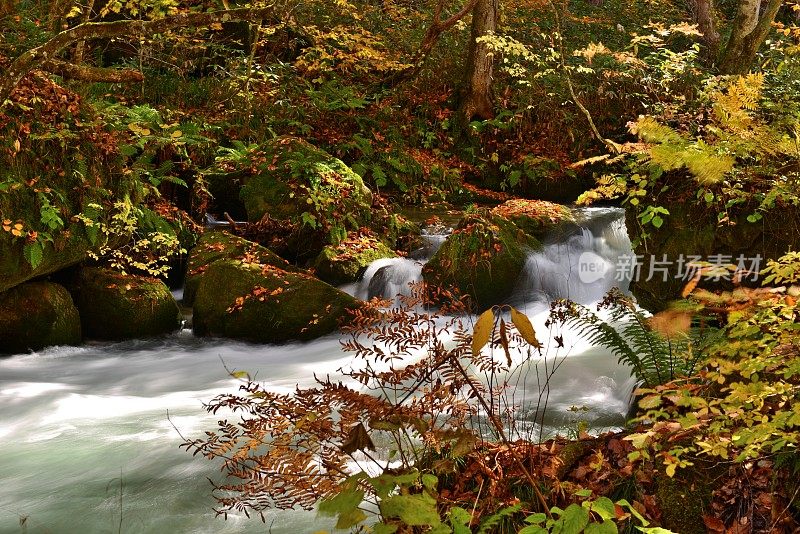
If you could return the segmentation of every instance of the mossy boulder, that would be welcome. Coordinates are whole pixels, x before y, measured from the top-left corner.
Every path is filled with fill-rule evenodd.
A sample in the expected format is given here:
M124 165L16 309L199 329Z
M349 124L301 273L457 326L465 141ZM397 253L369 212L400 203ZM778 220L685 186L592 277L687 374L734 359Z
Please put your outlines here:
M57 233L53 238L53 243L48 243L43 247L42 256L34 267L26 258L26 241L22 239L16 239L6 232L0 232L0 291L4 291L24 282L38 277L42 277L79 263L87 259L90 251L93 247L83 233L81 226L77 224L67 226L67 231Z
M69 293L63 286L47 281L35 281L22 284L0 294L0 353L18 353L30 350L36 350L53 345L78 345L81 341L81 325L79 313Z
M511 199L492 209L491 215L509 220L528 234L539 239L561 235L576 230L577 226L575 218L571 210L566 206L560 204L539 200Z
M480 310L505 301L513 290L530 251L539 249L542 245L537 240L509 221L499 217L468 215L461 222L423 269L424 280L434 288L457 289L461 294L471 296L475 307Z
M358 307L359 302L349 295L305 273L291 272L269 265L255 262L248 263L237 260L220 260L211 264L201 278L194 304L193 328L196 335L227 337L263 343L278 343L293 340L309 340L331 333L337 329L341 320L347 318L347 311Z
M279 137L260 147L258 162L253 164L253 175L247 178L240 195L246 209L248 221L257 222L267 215L273 220L281 221L293 239L295 244L292 249L302 248L309 258L316 256L326 244L336 244L345 237L347 231L357 230L371 220L372 194L359 175L338 159L306 142L296 137Z
M90 267L81 270L77 287L77 303L85 336L93 339L118 340L149 337L165 334L177 330L182 322L179 308L167 286L161 281L154 278L124 274L106 268Z
M373 235L355 232L350 232L346 239L337 245L330 245L324 248L313 264L319 278L331 284L336 285L357 281L360 276L369 264L379 259L397 257L396 253Z
M703 470L690 467L681 470L672 478L663 473L658 474L655 478L656 489L655 494L656 503L662 512L661 526L673 532L684 534L702 534L707 532L704 520L704 514L711 501L714 484L714 475L721 475L719 467Z
M631 290L641 306L653 312L664 310L671 301L678 299L688 280L686 262L693 261L739 265L741 259L743 268L757 271L765 267L768 259L777 259L788 251L800 248L800 207L780 204L762 213L763 218L754 223L746 219L755 209L737 205L728 211L732 224L719 224L716 210L690 200L665 198L663 206L670 212L659 229L647 224L645 240L642 236L643 227L631 209L625 214L628 232L636 245L634 252L642 257L638 276L631 283ZM667 272L655 271L655 275L650 276L651 265L658 268L654 261L667 266Z
M300 270L270 250L256 243L234 235L222 229L206 231L197 244L190 252L187 264L187 271L184 286L183 302L190 306L193 302L201 279L208 266L217 261L224 259L235 259L251 261L274 266L290 272L299 272Z
M115 132L98 130L96 112L88 101L82 99L75 93L56 84L44 76L20 85L12 98L21 104L4 106L0 111L0 234L0 292L32 279L39 278L84 261L92 251L108 243L86 224L92 220L107 222L114 203L128 199L133 206L138 202L141 189L134 174L124 172L125 158L115 151ZM61 132L60 136L51 136L54 126ZM24 133L19 127L26 124Z

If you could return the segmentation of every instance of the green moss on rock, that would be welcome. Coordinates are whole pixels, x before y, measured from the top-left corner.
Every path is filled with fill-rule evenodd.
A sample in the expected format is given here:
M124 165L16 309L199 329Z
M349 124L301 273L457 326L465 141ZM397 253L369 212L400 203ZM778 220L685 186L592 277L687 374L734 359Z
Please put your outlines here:
M671 478L662 473L656 479L656 502L662 512L661 522L663 527L675 532L683 534L701 534L707 532L703 519L704 511L711 501L712 495L712 485L707 474L700 473L698 469L689 469Z
M447 289L456 289L462 294L471 296L476 307L481 310L502 302L510 295L524 266L528 253L541 247L539 242L509 221L499 217L489 218L471 214L463 219L423 270L424 280L430 285Z
M396 253L385 244L372 235L364 235L360 233L350 233L345 240L335 246L331 245L324 248L313 264L319 278L331 284L337 285L356 281L369 264L379 259L396 257Z
M252 261L277 267L290 272L297 272L301 271L270 250L258 244L231 234L224 230L219 229L207 231L200 239L197 244L190 252L188 260L183 299L184 303L190 305L194 302L196 292L203 274L211 263L224 259L235 259Z
M247 179L240 195L246 209L248 220L252 222L258 221L267 213L274 219L283 219L315 229L327 229L340 226L346 229L355 230L370 220L372 195L360 176L340 160L296 137L279 137L261 147L261 156L265 162L258 166L256 174Z
M160 280L141 276L125 275L109 269L92 267L81 269L78 290L77 303L85 335L90 338L116 340L150 337L168 333L180 328L181 316L179 308L167 286Z
M356 299L305 273L289 272L271 265L230 260L220 260L211 264L201 278L194 304L193 328L196 334L234 338L263 343L276 343L294 340L310 340L332 332L338 328L340 320L347 318L347 310L356 308L359 304Z
M81 341L81 325L79 313L68 291L60 285L46 281L36 281L22 284L0 294L0 353L16 353L39 349L53 345L78 345Z
M24 240L14 239L10 234L0 231L0 291L4 291L33 278L45 276L76 264L87 259L89 252L93 247L83 232L82 224L70 224L65 231L57 232L53 237L53 243L47 243L44 249L42 259L34 269L24 257Z
M577 228L575 218L571 210L566 206L560 204L538 200L512 199L492 209L492 216L505 218L530 235L540 239L571 231Z
M43 77L18 89L14 96L27 104L0 108L0 222L10 221L0 227L0 292L32 279L39 278L84 261L97 244L87 236L84 223L76 220L76 216L93 211L96 205L107 213L115 202L128 198L135 205L140 199L141 186L135 173L124 173L124 156L109 151L115 144L113 131L100 132L97 127L97 112L87 100ZM30 252L36 240L43 245L41 257ZM14 233L4 228L20 223L22 230ZM54 127L62 133L58 136L51 135ZM20 132L20 124L27 125L25 133Z
M634 252L644 258L640 276L632 282L630 288L640 305L652 312L662 311L673 300L678 299L686 282L686 267L679 274L679 264L698 260L715 262L714 257L719 254L720 263L731 263L737 266L740 256L744 261L744 267L765 268L768 259L777 259L790 250L796 250L800 244L800 207L788 205L778 205L763 213L763 219L755 223L748 222L747 217L754 208L738 206L730 209L729 217L733 224L720 225L715 210L691 200L679 199L665 199L663 206L671 213L664 218L664 223L658 230L650 225L643 229L634 211L630 210L625 214L628 232L635 244ZM658 261L666 260L670 266L667 276L646 276L652 258ZM752 264L755 257L761 257L758 265ZM647 238L643 238L643 231L647 231Z

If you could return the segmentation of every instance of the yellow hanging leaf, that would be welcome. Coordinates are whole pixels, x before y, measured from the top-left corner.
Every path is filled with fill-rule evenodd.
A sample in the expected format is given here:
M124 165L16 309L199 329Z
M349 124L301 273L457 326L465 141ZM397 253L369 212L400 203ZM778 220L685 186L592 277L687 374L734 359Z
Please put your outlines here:
M494 313L492 309L489 309L481 314L476 324L473 332L472 349L473 355L476 356L480 353L481 349L489 342L494 324Z
M528 344L538 349L543 347L536 337L534 329L528 317L512 307L511 310L511 319L514 325L517 329L519 333Z

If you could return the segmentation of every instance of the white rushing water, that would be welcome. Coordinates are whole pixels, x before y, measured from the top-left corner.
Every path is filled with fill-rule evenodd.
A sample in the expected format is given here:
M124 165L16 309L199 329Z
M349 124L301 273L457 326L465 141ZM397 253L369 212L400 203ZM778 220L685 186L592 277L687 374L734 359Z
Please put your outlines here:
M275 390L287 391L312 382L314 373L324 376L352 363L352 358L340 350L338 335L308 343L273 346L195 338L187 331L156 340L51 348L38 353L0 358L0 533L30 532L55 533L204 533L267 532L296 534L331 528L331 523L312 512L277 512L267 515L267 526L243 517L215 518L208 477L221 482L218 466L177 448L182 441L177 431L190 438L199 437L223 416L207 416L201 405L218 393L235 391L237 385L224 368L246 370ZM570 296L589 305L614 285L627 285L608 270L631 250L618 209L585 211L585 231L531 255L513 303L530 316L543 342L547 307L550 299ZM633 382L628 371L603 349L588 346L574 336L565 335L564 348L559 350L560 367L551 380L546 424L556 427L584 418L596 427L612 427L622 422ZM362 282L347 289L361 297L405 291L408 282L420 279L422 264L444 237L430 237L433 247L419 259L382 260L370 266ZM542 360L521 367L509 378L520 385L514 401L527 406L535 402ZM581 259L593 258L607 269L588 285L577 276Z

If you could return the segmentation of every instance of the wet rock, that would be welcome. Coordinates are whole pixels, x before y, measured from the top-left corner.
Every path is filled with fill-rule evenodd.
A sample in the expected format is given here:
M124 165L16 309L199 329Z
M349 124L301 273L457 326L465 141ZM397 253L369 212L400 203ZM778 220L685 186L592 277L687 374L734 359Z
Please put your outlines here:
M359 301L337 289L305 273L287 271L271 265L254 262L248 263L236 260L220 260L211 264L201 278L194 304L193 328L196 335L226 337L264 343L276 343L294 340L311 340L335 331L341 320L347 320L349 310L359 306Z
M475 307L480 310L503 302L509 297L524 266L527 254L542 247L538 240L503 218L477 215L467 215L423 269L424 280L434 288L457 289L461 294L471 296Z
M665 200L664 206L670 212L659 229L647 225L647 239L642 239L642 227L635 214L630 209L626 215L627 231L636 245L634 252L640 256L638 275L631 283L631 290L641 306L653 312L664 310L671 301L678 299L689 278L687 265L689 261L705 261L715 264L730 264L757 271L765 267L768 259L777 259L788 251L800 248L800 208L793 206L777 206L763 213L763 219L753 223L746 218L753 211L740 207L730 209L729 216L733 224L719 224L716 211L687 201L670 201ZM707 289L729 289L730 281L721 280Z
M179 308L167 286L160 280L148 277L122 274L111 269L91 267L82 269L79 276L76 301L85 336L96 339L117 340L150 337L164 334L177 330L182 322Z
M296 272L301 271L270 250L255 243L234 235L222 229L206 231L197 244L190 252L187 265L183 299L184 304L191 305L193 301L202 276L208 266L217 261L224 259L235 259L253 261L274 266L290 272Z
M294 245L291 249L299 249L303 243L303 254L313 259L326 244L338 244L346 235L346 231L353 231L367 225L371 218L372 194L360 176L338 159L306 142L296 137L281 137L273 140L262 146L260 152L260 163L255 166L254 174L247 178L240 195L246 209L249 222L258 222L267 214L272 220L285 221L286 229L292 229Z
M0 294L0 353L19 353L42 348L53 345L78 345L81 341L81 325L79 313L68 291L60 285L46 281L35 281L22 284Z
M324 281L334 285L338 285L356 281L370 263L379 259L397 257L396 253L373 235L367 233L351 232L344 241L335 246L331 245L325 247L315 261L314 266L317 276Z
M45 78L39 78L19 87L14 98L28 105L6 106L3 110L4 120L0 122L0 138L18 140L17 150L0 151L0 278L0 293L26 281L43 277L84 261L102 246L114 247L116 243L97 230L100 223L109 224L115 203L138 204L142 188L135 173L124 173L125 159L113 149L113 133L97 128L97 113L89 101ZM60 124L62 138L52 138L52 127ZM20 124L26 125L26 135L19 135Z
M565 235L578 230L575 218L571 210L566 206L550 202L538 200L512 199L492 209L492 216L503 218L511 222L528 234L539 239Z

